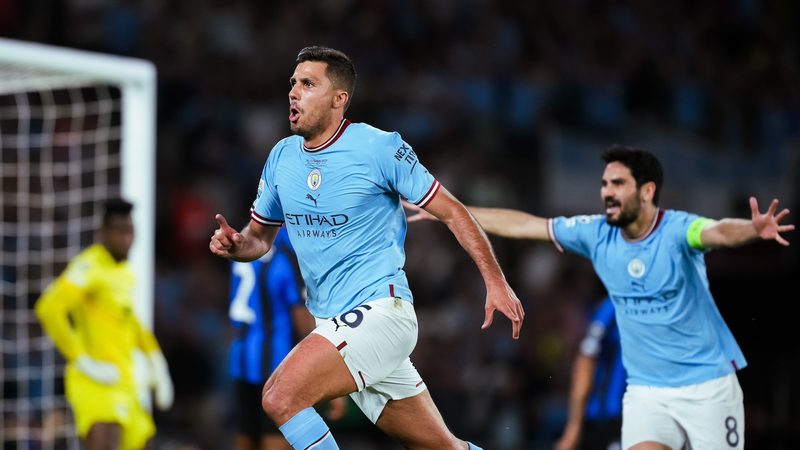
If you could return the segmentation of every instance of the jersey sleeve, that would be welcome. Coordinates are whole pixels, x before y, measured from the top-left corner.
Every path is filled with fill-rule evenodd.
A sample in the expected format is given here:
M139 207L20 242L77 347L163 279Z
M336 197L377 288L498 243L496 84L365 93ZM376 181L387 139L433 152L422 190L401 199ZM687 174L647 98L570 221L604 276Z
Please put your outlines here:
M258 185L256 198L251 208L250 215L252 220L263 225L274 226L281 226L284 222L284 215L281 203L277 193L277 186L275 183L275 173L282 147L282 140L271 151L263 169L261 177Z
M551 240L560 251L568 251L579 254L588 258L591 257L591 250L594 244L597 240L600 232L600 228L604 222L602 215L581 215L570 217L557 217L548 220L548 233Z
M410 202L420 207L425 207L435 195L441 185L426 168L422 165L412 147L402 140L398 133L392 133L386 144L381 146L377 153L377 165L385 180L385 188L392 192L396 192Z
M70 322L69 313L84 300L91 287L92 265L79 256L68 265L66 269L45 291L35 304L35 312L44 330L67 361L71 361L87 351L86 350Z
M694 214L682 211L673 211L673 218L669 221L668 227L671 238L687 251L702 252L709 251L702 245L701 235L702 231L708 226L714 223L714 220Z

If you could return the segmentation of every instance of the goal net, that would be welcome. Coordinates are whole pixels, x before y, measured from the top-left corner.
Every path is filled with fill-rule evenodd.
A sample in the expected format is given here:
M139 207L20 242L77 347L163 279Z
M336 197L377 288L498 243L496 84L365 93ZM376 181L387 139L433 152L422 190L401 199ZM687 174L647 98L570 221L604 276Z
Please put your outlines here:
M64 397L63 380L64 361L41 329L32 307L46 286L64 269L70 258L92 243L102 220L103 202L121 195L135 204L133 215L137 235L129 258L137 277L136 312L146 325L152 324L154 222L155 70L149 62L4 39L0 39L0 206L0 355L0 385L0 441L3 449L30 450L79 449L70 412Z

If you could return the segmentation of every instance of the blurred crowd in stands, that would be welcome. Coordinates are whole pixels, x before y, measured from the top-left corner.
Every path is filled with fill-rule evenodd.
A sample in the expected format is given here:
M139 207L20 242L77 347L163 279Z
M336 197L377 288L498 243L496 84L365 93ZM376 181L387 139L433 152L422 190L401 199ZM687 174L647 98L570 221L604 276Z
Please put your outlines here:
M224 367L230 331L227 315L227 263L212 256L206 247L219 211L236 227L245 226L261 169L271 146L288 132L288 82L297 52L306 45L320 44L342 49L354 59L359 77L348 119L400 132L432 173L466 203L517 207L545 216L593 211L565 211L550 206L543 162L556 135L579 133L597 142L596 151L584 155L600 170L599 151L635 129L689 135L721 162L735 153L746 159L774 153L781 163L778 175L790 182L793 222L797 224L800 154L800 3L790 0L637 1L341 0L289 1L219 0L0 0L0 34L10 37L148 59L158 68L156 333L165 350L177 386L174 410L159 417L161 449L229 449L231 387ZM457 433L493 449L548 449L564 422L571 360L591 309L604 294L588 263L543 245L495 240L496 251L528 313L521 340L513 343L507 321L498 319L490 331L481 332L484 292L478 272L441 224L412 224L407 239L407 270L416 301L422 333L413 358L448 422ZM741 374L748 417L748 445L761 449L797 448L800 393L797 347L780 312L797 296L798 237L789 235L794 247L760 246L707 257L711 281L720 306L752 365ZM339 426L347 449L394 448L357 416ZM748 210L731 204L728 213L742 217ZM762 267L758 258L778 259ZM732 191L738 180L727 179ZM583 194L594 199L596 189Z

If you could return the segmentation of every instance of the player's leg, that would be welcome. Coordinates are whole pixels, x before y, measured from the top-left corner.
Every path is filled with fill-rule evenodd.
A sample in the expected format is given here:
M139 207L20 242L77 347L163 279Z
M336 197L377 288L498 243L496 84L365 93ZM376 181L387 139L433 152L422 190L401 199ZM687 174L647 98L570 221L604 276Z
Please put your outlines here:
M254 427L252 435L258 438L252 442L258 442L258 446L253 448L253 450L291 450L292 448L286 439L281 433L277 426L263 412L259 403L253 410ZM251 400L260 398L256 394Z
M351 396L364 414L390 436L408 448L437 450L478 448L456 438L447 428L416 370L408 357L416 344L417 334L417 320L411 303L394 297L372 301L338 317L320 324L311 336L317 334L327 340L342 356L341 360L355 382Z
M319 339L327 342L326 350L333 349L338 358L334 358L337 377L347 372L349 382L346 386L347 391L359 407L374 424L388 400L412 397L426 389L408 357L416 343L418 328L413 306L410 302L391 297L367 302L339 316L319 322L318 326L306 340Z
M338 449L325 423L312 407L317 403L331 398L346 395L356 390L355 382L336 347L327 339L317 334L312 333L301 341L287 356L270 377L264 387L262 397L262 407L294 449L305 449L312 445L318 450Z
M732 374L698 384L680 388L680 395L671 406L678 421L686 431L691 448L700 449L707 448L744 449L745 431L743 396L736 374Z
M84 440L84 444L87 450L119 450L121 446L122 426L117 423L95 423L90 428Z
M680 450L686 442L685 430L678 424L671 414L668 404L670 396L670 389L645 386L629 385L626 390L623 400L622 439L622 448L634 450Z
M445 424L427 389L421 393L412 397L396 400L390 400L385 406L376 424L384 432L407 448L413 450L453 450L457 449L462 450L470 448L469 444L455 437Z

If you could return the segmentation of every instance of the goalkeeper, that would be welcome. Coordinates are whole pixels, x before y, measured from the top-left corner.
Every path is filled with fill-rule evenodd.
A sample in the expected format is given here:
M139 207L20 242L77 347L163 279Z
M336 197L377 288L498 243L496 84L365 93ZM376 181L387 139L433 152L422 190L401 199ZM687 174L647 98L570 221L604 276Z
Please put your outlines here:
M74 415L77 432L87 450L114 449L143 450L156 430L149 413L137 398L133 369L133 351L139 349L146 355L150 368L149 384L155 389L155 404L161 409L169 409L173 400L173 387L166 361L154 336L140 324L133 311L134 275L126 260L134 237L134 229L131 214L132 204L121 199L106 202L99 242L74 257L65 270L46 290L35 306L36 314L44 329L66 360L65 391Z

